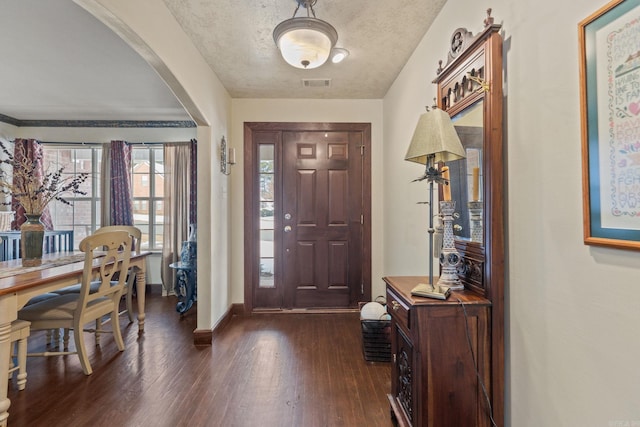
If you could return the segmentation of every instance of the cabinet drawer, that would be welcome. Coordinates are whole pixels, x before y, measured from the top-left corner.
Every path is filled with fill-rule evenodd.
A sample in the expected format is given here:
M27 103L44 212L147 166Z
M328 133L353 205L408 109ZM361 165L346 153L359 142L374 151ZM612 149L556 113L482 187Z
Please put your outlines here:
M399 325L407 331L409 330L409 314L410 310L408 305L393 292L389 289L387 289L387 309L390 314Z

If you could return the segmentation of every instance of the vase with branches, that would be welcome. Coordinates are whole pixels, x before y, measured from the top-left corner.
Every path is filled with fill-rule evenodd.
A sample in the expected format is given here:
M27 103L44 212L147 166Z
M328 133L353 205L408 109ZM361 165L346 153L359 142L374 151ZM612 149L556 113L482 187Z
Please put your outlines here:
M42 258L42 247L44 235L44 227L40 222L40 218L48 205L54 200L67 205L72 205L65 197L75 194L86 195L81 187L88 177L88 173L81 173L74 176L64 176L64 167L60 167L53 170L44 170L42 152L36 151L32 156L28 155L26 146L22 144L16 144L16 152L12 154L6 145L0 140L0 149L3 154L0 160L0 165L6 165L5 170L0 169L0 192L6 196L11 196L13 200L1 202L6 206L16 202L24 208L27 221L21 227L21 257L25 266L32 259L36 260Z
M67 205L72 204L64 197L71 194L87 195L81 190L81 186L88 177L88 173L81 173L75 176L63 177L64 167L51 171L43 171L43 156L37 152L33 159L27 156L26 148L22 145L18 145L16 156L11 153L1 140L0 147L4 155L0 162L9 166L11 170L12 181L8 179L9 172L0 170L0 190L3 194L12 196L25 210L26 214L41 215L48 204L55 200ZM5 206L12 202L4 202Z

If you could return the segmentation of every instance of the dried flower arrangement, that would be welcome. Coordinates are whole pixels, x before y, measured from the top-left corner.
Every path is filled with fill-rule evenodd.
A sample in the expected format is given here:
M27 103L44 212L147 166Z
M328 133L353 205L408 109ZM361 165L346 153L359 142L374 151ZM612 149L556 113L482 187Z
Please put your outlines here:
M41 215L46 207L51 201L56 200L67 205L72 204L63 197L68 194L74 194L87 195L79 188L88 178L88 173L82 173L72 177L63 178L64 167L53 171L46 171L39 174L39 166L43 161L41 154L36 154L34 161L28 158L25 147L21 145L17 146L19 156L14 156L0 140L0 148L4 154L4 158L0 159L0 163L8 165L12 170L13 181L9 182L7 178L7 172L0 171L0 193L12 196L24 207L26 214ZM3 204L10 206L11 202L3 202Z

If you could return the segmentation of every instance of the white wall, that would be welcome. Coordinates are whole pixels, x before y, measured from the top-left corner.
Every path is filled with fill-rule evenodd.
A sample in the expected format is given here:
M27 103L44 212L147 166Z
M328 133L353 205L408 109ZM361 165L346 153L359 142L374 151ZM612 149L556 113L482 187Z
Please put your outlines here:
M119 35L155 69L198 125L196 136L198 141L198 242L198 296L197 327L201 330L210 330L222 317L230 306L228 245L229 203L227 196L227 178L218 172L218 145L222 135L226 135L229 122L231 100L229 94L161 0L149 0L134 2L126 0L74 0Z
M382 149L383 141L382 100L320 100L298 99L233 99L232 104L232 130L229 144L236 149L238 164L232 167L231 182L231 263L232 302L237 303L244 303L244 215L243 194L244 190L242 153L244 141L244 122L348 122L371 123L372 207L372 296L384 295L384 288L382 282L382 254L383 238L382 193L376 190L382 188Z
M507 380L506 425L517 427L562 426L640 426L640 342L637 331L640 321L640 254L636 252L584 246L582 232L581 157L577 23L604 5L605 1L587 0L571 4L549 0L511 2L498 0L491 4L496 22L503 22L504 50L505 138L507 146L508 271L507 276ZM475 34L483 28L484 8L470 0L449 0L398 79L384 100L384 235L384 274L426 274L426 236L414 231L426 225L425 208L416 206L415 201L427 198L424 185L408 183L421 172L420 167L402 161L418 116L435 96L435 85L431 84L439 58L445 60L450 35L457 27L466 27Z

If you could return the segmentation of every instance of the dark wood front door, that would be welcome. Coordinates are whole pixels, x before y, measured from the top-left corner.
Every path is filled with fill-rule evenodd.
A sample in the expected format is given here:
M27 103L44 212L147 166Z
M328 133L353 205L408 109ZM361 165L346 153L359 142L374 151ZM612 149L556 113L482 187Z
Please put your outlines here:
M370 124L326 124L246 123L245 128L245 157L247 161L245 173L245 203L249 208L244 216L248 236L245 266L245 304L251 309L347 308L356 306L358 301L368 301L371 297L370 258L370 162L368 158L370 143Z

